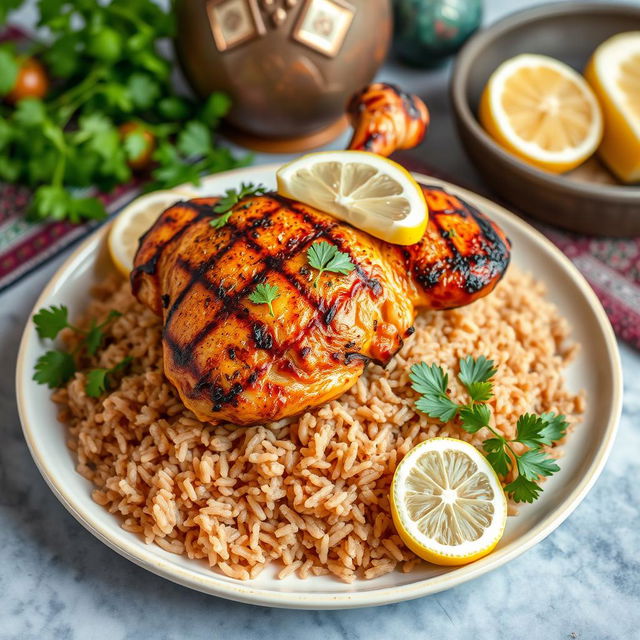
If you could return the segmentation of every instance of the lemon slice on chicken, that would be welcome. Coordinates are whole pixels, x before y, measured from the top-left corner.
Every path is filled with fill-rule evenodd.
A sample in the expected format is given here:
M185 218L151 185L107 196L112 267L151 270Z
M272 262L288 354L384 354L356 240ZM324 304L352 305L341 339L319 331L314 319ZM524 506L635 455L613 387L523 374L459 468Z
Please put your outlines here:
M507 515L507 502L498 477L486 458L470 443L450 438L434 438L423 442L408 452L396 469L391 488L390 501L393 520L401 539L412 551L425 560L440 565L459 565L469 563L486 555L496 546L504 531Z
M603 130L601 110L595 95L583 77L566 64L544 55L522 54L510 59L499 66L491 76L484 90L479 107L479 118L486 131L503 147L526 162L539 168L555 173L565 172L578 166L594 153L600 142Z
M428 209L421 187L403 167L387 158L365 151L329 151L305 155L281 167L277 173L278 192L282 195L317 208L370 234L391 243L405 245L414 244L422 239L428 222Z
M195 197L195 193L185 189L155 191L141 196L135 199L123 208L116 216L109 232L108 241L108 247L113 263L122 274L127 278L133 267L133 262L140 238L153 224L164 210L181 200Z

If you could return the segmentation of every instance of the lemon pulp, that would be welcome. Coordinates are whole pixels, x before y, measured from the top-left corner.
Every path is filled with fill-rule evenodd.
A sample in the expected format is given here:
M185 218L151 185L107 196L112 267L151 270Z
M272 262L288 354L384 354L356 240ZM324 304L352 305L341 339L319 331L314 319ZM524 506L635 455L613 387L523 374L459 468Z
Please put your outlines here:
M528 163L551 172L559 173L575 168L594 153L602 137L602 115L596 98L586 81L568 65L546 56L523 54L505 62L493 73L482 95L479 112L480 121L489 134L502 146Z

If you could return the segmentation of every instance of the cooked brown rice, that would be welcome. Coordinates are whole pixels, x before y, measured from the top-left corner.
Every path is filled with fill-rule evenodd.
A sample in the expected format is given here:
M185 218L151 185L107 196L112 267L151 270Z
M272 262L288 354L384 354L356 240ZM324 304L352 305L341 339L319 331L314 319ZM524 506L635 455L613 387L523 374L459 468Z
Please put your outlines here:
M468 435L453 424L444 425L413 410L414 395L408 383L409 366L418 361L434 362L456 372L459 357L485 354L498 364L493 401L494 427L507 436L514 435L517 416L525 412L557 411L566 414L573 425L585 408L582 396L566 390L562 371L576 349L567 343L568 324L545 299L542 285L513 268L493 294L463 309L421 314L416 323L416 331L386 369L371 365L355 386L339 399L296 418L263 427L237 428L211 425L198 421L184 406L162 372L160 320L132 298L127 284L113 277L95 289L86 317L103 318L111 308L124 313L109 327L107 345L87 366L111 367L127 355L135 358L132 370L112 392L97 400L86 396L82 373L53 395L60 406L60 420L68 425L69 445L77 456L77 470L94 484L93 499L121 518L123 528L170 552L205 561L228 576L244 580L256 577L272 560L281 566L279 577L332 574L345 581L379 576L395 569L409 571L418 561L397 536L389 512L388 489L398 461L418 442L436 436L451 435L479 445L488 434ZM454 397L461 393L454 377L450 382Z

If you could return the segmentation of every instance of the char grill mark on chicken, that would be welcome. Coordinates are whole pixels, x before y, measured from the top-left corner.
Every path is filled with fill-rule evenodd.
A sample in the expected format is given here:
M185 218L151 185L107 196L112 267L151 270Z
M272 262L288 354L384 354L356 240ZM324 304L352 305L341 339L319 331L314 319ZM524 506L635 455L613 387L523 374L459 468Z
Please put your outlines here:
M216 199L200 199L178 203L165 212L141 240L132 275L132 288L138 299L164 318L163 344L165 373L178 390L185 404L202 420L248 425L280 419L333 399L353 385L370 360L385 365L410 335L417 308L448 308L466 304L490 291L505 271L509 254L508 242L500 230L478 212L438 187L424 188L432 213L424 241L406 248L385 243L308 206L270 194L249 199L235 209L228 223L218 230L210 226ZM316 289L312 284L317 272L307 265L306 251L315 241L328 241L350 257L356 268L348 275L324 273ZM276 318L270 316L266 305L252 304L247 297L262 281L278 287Z

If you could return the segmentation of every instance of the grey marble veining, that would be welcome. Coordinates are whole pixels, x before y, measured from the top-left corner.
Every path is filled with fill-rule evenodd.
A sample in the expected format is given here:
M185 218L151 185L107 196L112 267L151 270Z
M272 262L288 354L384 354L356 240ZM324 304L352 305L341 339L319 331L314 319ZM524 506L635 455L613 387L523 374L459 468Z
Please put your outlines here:
M64 257L62 255L0 296L0 575L0 639L37 639L216 638L252 640L265 637L313 640L372 640L380 638L494 638L508 640L638 638L640 633L640 513L638 494L640 438L640 354L621 344L625 383L624 410L617 441L601 479L571 517L542 543L499 570L447 592L413 601L374 609L333 612L313 612L274 610L228 602L180 587L144 571L111 551L81 527L53 496L34 465L21 434L15 401L14 372L20 333L36 297ZM418 151L420 157L471 184L479 183L456 139L448 109L447 69L429 73L407 70L390 64L381 72L381 78L397 82L428 99L434 122L426 144ZM489 19L529 2L487 2ZM274 159L261 155L259 163Z

